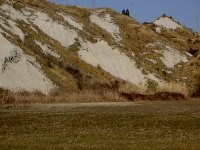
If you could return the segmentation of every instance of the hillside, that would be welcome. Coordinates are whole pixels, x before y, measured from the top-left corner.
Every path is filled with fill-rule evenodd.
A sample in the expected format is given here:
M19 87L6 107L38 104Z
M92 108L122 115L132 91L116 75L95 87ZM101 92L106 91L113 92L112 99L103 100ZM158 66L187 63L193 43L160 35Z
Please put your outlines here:
M174 22L169 18L161 17L152 24L140 24L135 20L108 8L100 9L91 9L53 4L44 0L20 0L16 1L12 0L0 0L0 44L1 48L0 53L0 88L16 91L26 90L29 91L40 91L45 94L47 94L56 89L63 91L72 90L80 90L87 89L92 90L99 89L126 90L127 85L148 92L153 92L159 89L166 89L165 86L171 84L181 87L188 85L190 94L196 92L199 85L192 85L198 80L199 70L199 62L200 36L189 29ZM174 92L183 90L174 88Z

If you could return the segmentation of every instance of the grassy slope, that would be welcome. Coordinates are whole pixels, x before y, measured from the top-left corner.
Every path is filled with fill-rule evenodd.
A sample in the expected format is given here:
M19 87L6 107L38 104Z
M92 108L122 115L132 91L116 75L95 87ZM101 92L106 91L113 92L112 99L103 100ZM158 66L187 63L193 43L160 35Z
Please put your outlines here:
M110 80L114 80L115 78L109 74L103 71L93 67L87 64L78 58L78 57L74 52L67 49L63 47L57 42L46 35L40 29L36 27L38 33L29 27L29 25L22 21L18 21L18 24L24 33L27 33L24 42L20 40L17 36L15 36L11 33L12 38L8 39L13 43L20 46L25 52L25 53L36 56L37 60L41 65L47 76L57 85L63 90L71 89L77 89L77 82L81 82L85 79L84 77L89 75L93 78L91 79L95 81L97 80L101 80L106 83ZM71 7L54 5L54 4L44 1L40 1L36 0L32 1L21 0L13 4L16 9L20 10L27 6L35 9L40 10L48 14L53 19L63 23L65 21L61 18L54 12L61 10L73 16L82 22L86 22L88 25L87 20L89 12L87 9L83 9ZM56 59L50 56L45 55L40 52L40 48L34 43L34 39L35 40L41 41L49 45L54 49L60 53L63 59L61 60ZM68 67L72 68L80 73L81 79L76 78L73 73L66 71L67 66ZM79 34L89 40L93 40L94 37L90 35L86 36L87 32ZM51 63L51 67L49 67L49 62ZM83 17L85 19L80 19Z
M193 92L190 92L195 94L193 95L200 96L200 53L198 56L194 58L189 62L185 65L184 70L186 73L192 77L192 81L189 84L191 88L191 91Z
M14 7L19 10L27 6L47 13L51 18L68 26L70 26L64 22L63 18L57 15L56 12L62 11L73 16L75 18L85 26L84 31L77 31L80 36L89 41L96 42L95 38L101 38L108 42L112 46L117 48L126 53L129 57L133 57L131 53L135 54L134 58L137 62L137 66L143 68L147 71L153 73L169 82L175 82L178 78L182 83L182 77L186 75L182 70L184 69L182 68L169 69L173 72L173 75L166 73L166 67L162 64L157 55L150 54L144 57L157 59L159 63L155 65L144 60L143 52L151 51L151 48L146 48L145 45L158 40L175 48L185 51L191 47L196 49L200 48L200 44L188 42L188 38L194 41L199 37L194 33L191 30L184 28L184 30L178 30L172 31L165 28L161 34L156 33L153 25L143 25L130 18L120 14L110 9L106 9L106 13L109 13L120 28L122 38L123 36L122 44L125 46L121 46L114 42L110 34L98 27L88 21L91 13L91 10L84 8L74 7L70 6L56 5L43 0L35 0L31 1L27 0L20 0L14 4ZM88 86L87 83L83 83L87 78L88 75L93 80L89 81L95 83L99 82L107 84L113 84L109 81L115 82L116 78L100 69L91 66L79 59L76 53L78 49L78 43L67 49L63 47L57 42L46 35L40 29L36 28L39 33L39 35L24 22L18 22L19 27L27 33L24 43L17 37L11 34L13 38L9 40L18 45L28 54L34 55L42 66L47 76L57 85L63 89L77 89L79 83L84 87ZM48 44L62 55L63 60L58 60L49 56L46 56L41 53L38 47L33 43L34 39ZM80 75L78 78L73 72L66 71L67 66L79 71ZM187 77L190 77L189 73ZM49 61L51 65L49 66Z
M32 107L21 107L5 109L0 108L0 149L6 150L15 149L49 149L68 149L72 150L79 149L138 149L191 149L195 150L200 148L199 144L200 136L199 134L200 130L200 101L180 101L178 102L139 102L134 105L129 104L129 106L106 106L86 107L73 106L57 107L56 105L48 108L46 105L42 105L33 109Z

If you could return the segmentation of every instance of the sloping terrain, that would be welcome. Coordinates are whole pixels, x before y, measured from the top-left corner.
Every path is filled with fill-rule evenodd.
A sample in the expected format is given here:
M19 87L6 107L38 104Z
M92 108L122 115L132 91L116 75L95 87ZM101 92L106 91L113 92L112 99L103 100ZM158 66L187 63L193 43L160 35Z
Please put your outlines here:
M89 9L77 7L58 5L42 0L32 0L34 1L22 0L15 1L9 0L1 0L0 11L0 45L2 48L0 50L0 65L2 69L0 71L0 87L17 91L22 90L33 91L38 90L46 94L50 92L54 89L59 89L63 90L106 88L117 89L126 84L132 84L149 91L153 91L158 87L162 87L167 83L188 84L195 80L184 68L190 64L190 60L194 59L200 48L199 40L199 35L184 27L178 24L174 25L170 19L161 18L152 24L140 24L133 19L118 13L110 9ZM196 50L195 54L191 53Z
M172 29L175 30L173 29L182 28L180 29L184 28L180 25L178 24L180 23L178 23L171 18L173 17L164 16L159 17L157 20L156 19L153 23L159 26L162 26L168 29Z

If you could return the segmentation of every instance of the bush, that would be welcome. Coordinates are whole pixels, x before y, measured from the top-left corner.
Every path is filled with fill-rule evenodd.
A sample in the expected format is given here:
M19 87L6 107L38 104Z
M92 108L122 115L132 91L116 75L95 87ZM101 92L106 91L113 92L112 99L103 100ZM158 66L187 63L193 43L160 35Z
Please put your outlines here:
M142 23L145 25L151 24L152 23L146 22Z

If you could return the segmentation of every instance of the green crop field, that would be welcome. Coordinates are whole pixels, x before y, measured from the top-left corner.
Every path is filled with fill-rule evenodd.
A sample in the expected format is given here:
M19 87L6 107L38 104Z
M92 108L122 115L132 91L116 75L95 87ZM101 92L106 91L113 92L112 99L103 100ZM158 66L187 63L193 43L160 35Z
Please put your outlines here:
M117 149L121 150L126 149L148 149L152 150L157 149L176 149L195 150L200 149L200 101L196 100L190 101L176 101L164 102L160 101L156 102L140 102L128 103L124 102L120 103L98 103L76 104L35 104L27 106L5 107L1 106L0 111L0 149L4 150L22 150L24 149L29 150L53 150L51 149L70 150L106 149L108 150Z

